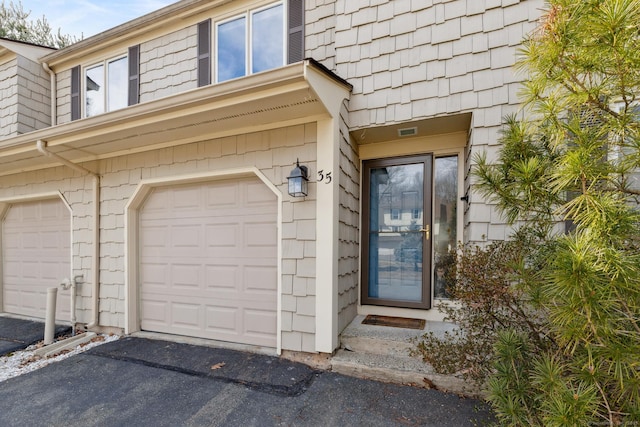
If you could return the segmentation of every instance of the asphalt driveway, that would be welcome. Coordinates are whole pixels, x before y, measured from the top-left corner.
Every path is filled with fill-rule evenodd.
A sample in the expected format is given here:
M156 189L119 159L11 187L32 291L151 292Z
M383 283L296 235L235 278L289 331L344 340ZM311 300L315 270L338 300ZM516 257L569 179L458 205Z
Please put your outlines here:
M0 356L8 354L15 351L23 349L39 341L42 341L44 337L44 323L35 321L12 318L2 316L0 319ZM55 336L60 336L71 332L71 326L57 325L54 332Z
M274 357L230 350L139 338L128 337L105 344L33 372L0 383L0 425L25 426L274 426L386 426L390 425L469 426L476 420L483 421L489 418L487 409L478 401L436 391L393 385L347 377L330 372L316 371L305 365Z

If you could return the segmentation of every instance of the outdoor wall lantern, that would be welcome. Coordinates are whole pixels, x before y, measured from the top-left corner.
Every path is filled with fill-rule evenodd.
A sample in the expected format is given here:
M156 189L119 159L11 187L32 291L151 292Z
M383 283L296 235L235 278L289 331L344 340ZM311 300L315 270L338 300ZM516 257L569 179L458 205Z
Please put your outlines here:
M288 193L293 197L303 197L307 196L308 192L308 167L299 165L299 160L297 159L296 163L296 167L291 171L290 176L287 177L288 181Z

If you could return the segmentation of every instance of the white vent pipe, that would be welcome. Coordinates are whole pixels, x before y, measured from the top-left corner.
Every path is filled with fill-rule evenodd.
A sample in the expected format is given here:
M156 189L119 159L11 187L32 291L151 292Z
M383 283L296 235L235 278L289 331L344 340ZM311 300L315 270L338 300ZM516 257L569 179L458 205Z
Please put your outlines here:
M46 312L45 326L44 335L44 344L47 345L52 344L53 342L55 331L55 315L56 309L57 287L52 287L47 289Z

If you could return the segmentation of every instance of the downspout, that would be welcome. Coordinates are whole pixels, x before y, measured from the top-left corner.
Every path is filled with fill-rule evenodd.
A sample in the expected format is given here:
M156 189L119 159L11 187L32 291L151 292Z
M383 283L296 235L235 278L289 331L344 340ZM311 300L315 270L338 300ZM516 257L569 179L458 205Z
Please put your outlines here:
M92 176L93 186L93 204L94 210L93 215L94 219L93 228L94 235L93 242L93 258L92 262L93 278L92 307L92 320L84 327L88 329L98 326L99 320L99 268L100 246L99 242L100 224L100 212L99 208L100 194L100 178L99 174L93 172L62 157L48 150L46 141L38 140L36 143L37 150L45 156L54 158L64 165L76 171ZM75 280L71 280L74 287L72 290L72 307L75 306ZM75 326L75 310L72 310L71 316L72 318L72 326Z
M42 62L43 69L50 75L50 87L51 95L50 99L51 105L51 126L55 126L57 123L57 100L56 93L57 95L56 84L56 76L54 72L50 68L47 63Z

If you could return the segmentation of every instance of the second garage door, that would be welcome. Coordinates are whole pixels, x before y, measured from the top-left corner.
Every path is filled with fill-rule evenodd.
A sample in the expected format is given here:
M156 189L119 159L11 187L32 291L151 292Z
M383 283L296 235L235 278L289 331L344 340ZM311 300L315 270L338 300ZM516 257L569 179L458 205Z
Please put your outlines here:
M71 233L70 212L59 198L38 201L17 203L10 206L2 222L2 271L3 311L10 313L39 318L45 318L47 292L47 288L52 287L58 288L56 319L66 321L70 320L70 293L61 289L59 285L65 278L69 277L71 253L70 247Z
M277 255L277 197L257 178L238 179L154 188L144 204L139 214L140 304L141 330L153 331L272 347L276 347Z

